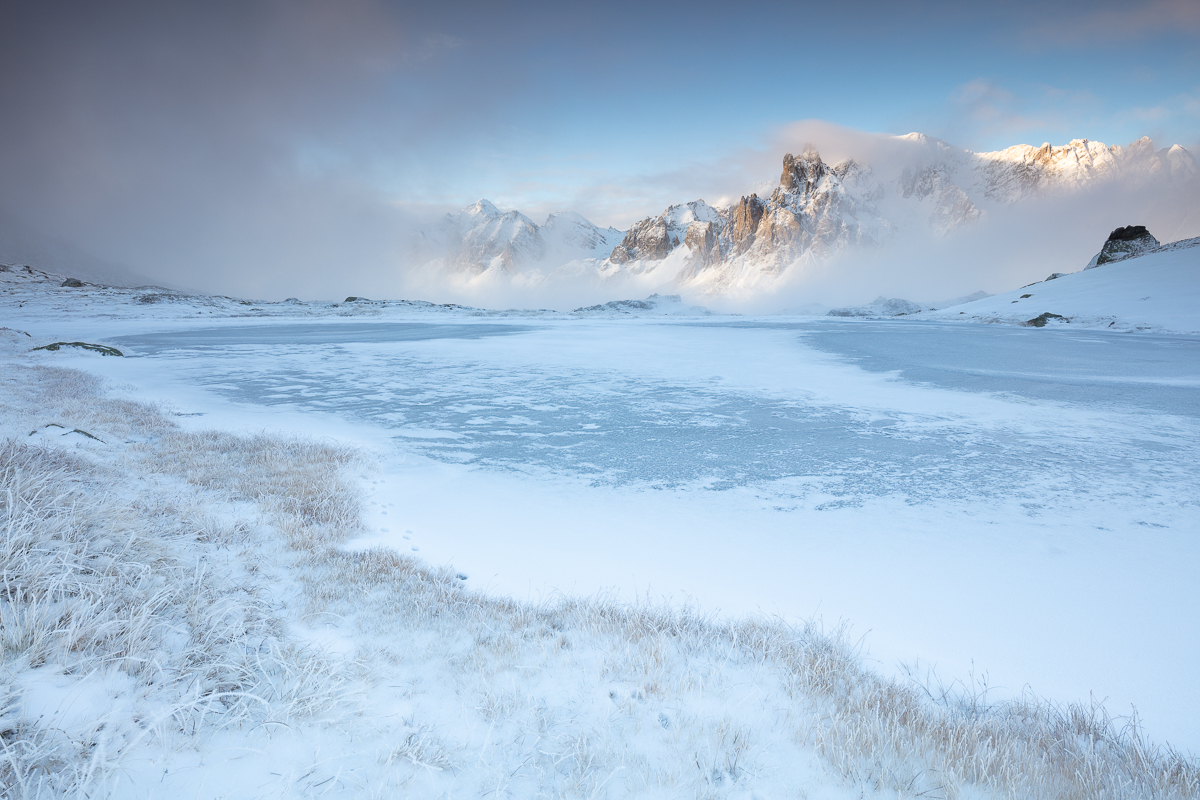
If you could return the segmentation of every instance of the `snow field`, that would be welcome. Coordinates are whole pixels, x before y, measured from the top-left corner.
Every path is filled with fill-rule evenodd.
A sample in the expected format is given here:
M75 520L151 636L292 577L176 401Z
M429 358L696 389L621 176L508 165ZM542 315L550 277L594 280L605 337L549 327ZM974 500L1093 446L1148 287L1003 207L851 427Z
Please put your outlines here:
M7 796L351 796L754 797L1200 797L1200 766L1143 740L1136 725L1113 722L1098 705L1054 706L1030 696L992 704L980 688L887 680L865 668L843 632L761 618L719 619L685 609L571 596L526 603L467 590L457 575L386 548L349 552L340 544L364 533L358 483L375 468L345 446L296 438L182 430L162 409L108 395L98 380L80 372L44 367L46 355L9 346L2 363L0 613L4 622L0 704L0 780Z
M920 318L964 319L988 322L1022 323L1048 312L1064 317L1065 321L1051 320L1056 325L1069 323L1088 327L1192 333L1199 329L1197 310L1200 306L1200 239L1190 239L1164 246L1158 250L1084 271L1076 272L982 299L933 312L923 312Z
M734 616L764 612L792 619L848 620L881 671L919 660L949 680L986 675L992 699L1013 699L1026 688L1063 702L1098 697L1114 715L1136 709L1154 739L1196 753L1195 683L1197 587L1190 568L1197 560L1198 431L1195 415L1196 339L1187 337L903 321L584 321L521 323L514 334L462 338L460 328L491 329L493 324L276 324L113 340L136 357L116 359L58 353L55 358L136 386L138 394L205 414L190 421L253 433L264 428L353 440L379 457L382 473L365 488L369 532L347 546L392 546L469 574L468 586L535 601L558 592L680 599ZM391 332L387 342L350 334L360 328ZM868 366L847 366L845 352Z

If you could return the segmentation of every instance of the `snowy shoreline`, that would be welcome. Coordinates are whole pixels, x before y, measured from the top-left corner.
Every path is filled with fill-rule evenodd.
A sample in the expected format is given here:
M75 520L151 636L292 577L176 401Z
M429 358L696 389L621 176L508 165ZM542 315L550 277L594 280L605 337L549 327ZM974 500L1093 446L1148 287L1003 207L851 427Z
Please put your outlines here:
M142 349L169 332L231 331L242 325L352 325L371 321L471 327L484 338L435 340L433 352L519 364L512 337L486 335L492 321L520 328L522 315L399 303L327 307L316 316L241 314L261 307L223 299L137 302L138 290L60 288L52 278L6 273L23 285L2 296L7 322L35 334L3 331L5 486L15 492L4 508L28 542L10 550L5 573L28 567L27 553L56 553L1 608L29 630L7 640L2 720L10 729L1 763L23 796L74 791L134 798L202 784L202 796L223 796L253 784L259 797L314 793L383 796L395 791L481 795L499 787L518 796L542 791L572 796L675 796L679 790L714 796L804 791L823 798L898 792L1195 797L1200 791L1200 767L1106 705L1047 702L1029 690L996 692L986 678L943 687L918 664L910 677L889 675L845 627L798 621L794 614L712 613L713 605L662 605L590 590L522 599L475 569L442 568L450 541L422 540L424 562L400 553L386 513L451 519L463 509L417 507L438 494L437 479L491 501L512 482L481 482L451 465L437 478L424 455L404 471L382 463L368 429L302 408L307 388L284 399L286 412L185 415L215 408L200 388L185 408L127 398L152 373L185 387L201 373L179 372L185 357L118 359L66 346L54 353L30 348L56 342L146 336ZM666 347L653 363L656 380L684 380L690 367L663 374L684 335L719 365L724 341L737 368L721 380L766 380L750 397L787 397L796 390L787 369L812 376L829 402L850 403L849 430L884 431L884 441L923 441L958 415L964 396L1017 436L1060 425L1061 406L906 388L885 373L848 373L840 358L827 353L785 369L772 348L751 357L728 337L756 346L790 341L779 320L659 316L625 325L619 308L578 326L614 354ZM1191 423L1157 411L1156 434L1122 411L1091 410L1089 419L1125 436L1168 437ZM436 423L400 429L417 454L460 442L464 434ZM520 334L531 342L555 341L571 316L537 311ZM473 527L480 565L501 554L486 548L498 521L465 516L456 524ZM849 527L887 512L898 530L919 530L903 504L882 504L873 517L846 516ZM537 358L603 364L602 351L542 350ZM93 608L113 635L79 637L85 608ZM874 321L831 323L830 336L872 336ZM276 368L313 361L308 349L272 354ZM1168 373L1119 377L1119 382L1168 387ZM539 501L573 502L565 484L546 484ZM461 430L474 430L485 417L464 405ZM1163 522L1178 527L1188 514L1165 503ZM743 514L704 501L693 513ZM628 504L641 495L627 493L589 502ZM106 558L127 566L106 573L93 565ZM322 441L297 435L318 420ZM378 392L360 370L358 392ZM708 497L687 488L680 503ZM354 343L359 359L379 351ZM871 399L884 386L896 397ZM520 485L538 487L534 471Z
M458 575L434 571L388 548L348 553L336 543L362 527L356 492L339 474L373 469L348 450L301 440L183 431L159 410L112 395L87 374L48 366L44 356L8 346L3 387L13 401L4 417L5 577L4 757L0 772L19 798L85 792L92 796L141 797L182 790L203 795L301 796L312 791L383 797L395 791L481 795L497 786L516 795L546 790L570 796L673 796L680 790L715 796L804 791L810 796L839 797L912 792L1195 797L1200 786L1200 766L1146 744L1138 731L1093 705L1058 707L1027 696L1016 702L988 703L985 687L893 682L866 670L842 633L760 619L723 622L690 611L566 597L531 606L463 590Z

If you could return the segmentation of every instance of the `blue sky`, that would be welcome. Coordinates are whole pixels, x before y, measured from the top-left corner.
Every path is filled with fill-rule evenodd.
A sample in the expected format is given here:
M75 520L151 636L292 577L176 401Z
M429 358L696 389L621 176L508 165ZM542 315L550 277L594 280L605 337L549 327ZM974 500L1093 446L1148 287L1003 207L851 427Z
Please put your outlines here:
M918 130L975 150L1082 137L1123 145L1142 136L1195 149L1200 139L1200 3L1190 0L1132 3L858 3L521 4L274 1L270 2L6 3L0 11L0 210L109 258L173 278L239 274L249 264L381 258L401 230L428 213L486 198L533 215L566 208L620 228L666 204L714 193L744 191L775 173L789 124L814 119L855 131L898 133Z
M512 205L540 205L570 191L583 174L584 182L618 182L728 158L742 150L768 147L775 132L796 120L817 119L863 131L903 133L917 129L975 150L1084 137L1122 145L1147 134L1161 143L1195 144L1200 118L1200 5L1191 2L1144 5L995 4L980 11L966 4L757 4L752 7L713 3L645 11L608 7L585 15L565 8L476 16L467 23L431 18L428 36L450 36L429 56L446 103L464 124L433 129L439 146L412 148L416 163L396 166L392 175L399 196L463 203L475 192ZM397 74L396 92L428 100L427 72ZM456 97L471 98L470 108L454 108Z

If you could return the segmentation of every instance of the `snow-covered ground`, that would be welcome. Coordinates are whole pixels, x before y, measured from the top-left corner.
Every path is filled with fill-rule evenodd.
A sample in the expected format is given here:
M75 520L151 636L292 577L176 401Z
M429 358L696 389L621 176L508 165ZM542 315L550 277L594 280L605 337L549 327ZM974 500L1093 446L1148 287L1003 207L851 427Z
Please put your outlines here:
M536 599L554 592L691 599L706 609L849 621L884 668L920 659L949 680L983 676L1004 695L1030 689L1061 701L1100 697L1115 711L1136 705L1153 736L1200 751L1200 690L1190 678L1200 657L1200 586L1192 578L1200 556L1200 339L908 324L738 322L718 325L630 323L492 325L392 323L350 333L337 326L264 327L106 338L138 355L130 359L65 358L226 428L283 430L369 442L387 464L381 483L371 488L377 533L359 542L416 549L433 564L451 564L482 589Z
M935 312L925 312L922 316L937 318L964 317L971 320L1016 323L1026 322L1045 313L1054 314L1064 319L1051 319L1051 325L1071 324L1125 331L1144 330L1189 333L1200 331L1200 240L1191 239L1163 246L1152 252L1087 270L1066 274L1018 289Z
M1010 302L1002 295L942 312L887 320L716 316L664 298L571 314L498 312L399 301L267 304L85 286L68 289L37 273L1 272L0 324L31 335L5 334L16 349L59 341L103 342L127 353L121 359L68 347L31 355L38 364L75 368L106 378L116 392L169 407L182 430L296 434L354 445L380 465L362 475L367 524L343 547L353 555L381 545L449 569L466 588L523 601L580 595L627 601L688 603L721 619L763 614L790 622L847 623L867 662L885 676L928 675L987 691L989 701L1031 694L1058 703L1101 701L1113 716L1136 715L1151 740L1200 753L1199 621L1200 499L1200 334L1130 330L1200 331L1195 304L1183 302L1196 285L1194 248L1145 256L1030 287L1020 293L1059 292L1044 309L1072 319L1043 328L963 322L963 317L1007 322L997 311L956 311ZM292 620L302 635L345 655L375 646L350 632ZM1143 279L1151 298L1108 329L1103 311ZM470 719L462 741L481 740ZM80 449L100 447L74 434Z
M90 370L192 415L187 423L242 431L279 430L348 440L376 452L386 467L370 488L374 531L356 545L389 544L466 573L471 586L528 599L560 592L690 600L706 610L848 621L884 672L919 662L947 680L985 679L1000 697L1028 690L1059 701L1102 698L1114 714L1136 707L1153 738L1200 751L1200 689L1191 678L1200 653L1200 588L1191 577L1200 558L1200 340L1195 337L937 323L746 318L592 320L541 318L493 321L448 309L379 321L287 318L212 322L51 316L35 303L7 311L7 323L32 333L110 342L133 356L121 359L59 351L54 362Z

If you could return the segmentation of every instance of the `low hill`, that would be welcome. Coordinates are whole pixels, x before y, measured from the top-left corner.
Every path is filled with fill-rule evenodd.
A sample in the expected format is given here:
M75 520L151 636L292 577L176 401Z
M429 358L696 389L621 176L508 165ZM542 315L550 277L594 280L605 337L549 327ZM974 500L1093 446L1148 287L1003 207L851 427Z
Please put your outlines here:
M1051 325L1068 324L1118 329L1186 333L1200 332L1200 237L1158 247L1143 253L1079 272L1061 275L1008 292L938 311L924 313L921 318L950 318L992 322L1036 324L1035 319Z

